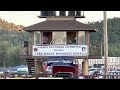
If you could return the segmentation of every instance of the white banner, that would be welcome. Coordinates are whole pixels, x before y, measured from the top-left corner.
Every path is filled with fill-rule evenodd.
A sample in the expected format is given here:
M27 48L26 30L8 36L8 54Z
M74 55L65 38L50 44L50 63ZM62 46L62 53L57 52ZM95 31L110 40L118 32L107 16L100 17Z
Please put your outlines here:
M33 46L33 56L88 56L88 50L87 45L51 45L47 46Z

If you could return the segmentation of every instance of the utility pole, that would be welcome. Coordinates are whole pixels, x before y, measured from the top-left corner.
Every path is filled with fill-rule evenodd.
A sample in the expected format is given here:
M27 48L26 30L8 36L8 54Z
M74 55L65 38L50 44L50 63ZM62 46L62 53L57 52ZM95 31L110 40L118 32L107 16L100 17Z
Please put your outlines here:
M107 34L108 36L107 31L107 11L103 11L104 16L103 14L104 18L103 28L104 32L104 60L105 62L104 61L105 69L105 75L107 75L108 69L108 38Z

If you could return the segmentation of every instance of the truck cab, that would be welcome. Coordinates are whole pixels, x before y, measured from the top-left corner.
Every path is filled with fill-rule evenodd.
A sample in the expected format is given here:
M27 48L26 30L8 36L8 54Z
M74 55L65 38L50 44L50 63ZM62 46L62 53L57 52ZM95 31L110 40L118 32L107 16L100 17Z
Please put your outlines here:
M67 78L71 79L69 78L76 78L74 77L79 75L78 74L76 71L77 71L75 67L73 66L53 66L52 73L54 78L55 77L62 77L66 79L66 78L69 79Z

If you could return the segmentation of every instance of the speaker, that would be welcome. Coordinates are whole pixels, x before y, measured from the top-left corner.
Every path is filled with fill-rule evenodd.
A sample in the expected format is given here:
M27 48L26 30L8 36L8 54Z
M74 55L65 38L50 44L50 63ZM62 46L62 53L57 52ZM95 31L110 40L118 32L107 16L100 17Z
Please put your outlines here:
M28 47L28 41L24 41L24 47Z

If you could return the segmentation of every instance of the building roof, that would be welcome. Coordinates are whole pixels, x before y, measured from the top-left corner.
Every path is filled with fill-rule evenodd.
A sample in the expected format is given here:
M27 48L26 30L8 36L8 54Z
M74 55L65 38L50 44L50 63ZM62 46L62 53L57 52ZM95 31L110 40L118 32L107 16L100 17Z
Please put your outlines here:
M95 32L96 30L96 28L91 26L87 24L82 23L75 20L47 20L42 22L29 26L24 28L25 31L74 31L72 30L77 31L88 31Z

